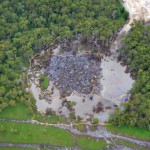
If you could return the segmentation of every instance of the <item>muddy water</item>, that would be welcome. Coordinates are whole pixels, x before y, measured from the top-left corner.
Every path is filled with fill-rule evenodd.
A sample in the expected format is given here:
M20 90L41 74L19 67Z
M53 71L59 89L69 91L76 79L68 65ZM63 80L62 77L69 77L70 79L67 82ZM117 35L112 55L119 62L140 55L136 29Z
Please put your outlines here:
M125 73L126 66L122 66L116 59L112 59L111 57L105 57L102 61L101 67L102 69L102 74L103 76L100 81L103 87L101 92L102 96L103 97L112 101L117 104L120 104L119 99L126 95L128 91L132 88L132 84L134 83L134 80L131 78L129 73Z
M74 106L74 110L77 117L78 116L85 118L90 116L95 118L95 117L99 119L100 122L104 122L107 121L109 115L112 111L114 108L114 103L106 99L105 99L98 95L94 94L91 100L91 96L90 94L86 95L82 94L77 94L79 93L74 92L71 96L67 97L67 101L75 102L77 104ZM99 103L97 102L101 102L103 104L104 110L103 112L95 113L93 113L93 108ZM111 106L111 110L106 110L105 108L109 106L110 108Z
M92 101L91 98L90 100L91 96L89 93L88 95L84 94L78 94L78 93L74 91L70 96L66 97L67 102L68 101L74 102L77 104L73 107L76 116L79 116L86 119L87 116L88 118L90 114L91 115L94 117L98 118L100 122L102 122L107 121L109 114L113 112L112 111L114 108L114 103L101 97L97 95L93 95ZM36 87L35 83L31 82L31 90L36 100L36 104L38 111L43 112L45 113L47 108L51 108L55 111L57 115L63 115L67 117L68 117L71 111L65 106L62 107L62 103L63 99L60 99L58 92L58 91L55 87L53 95L51 95L51 99L52 99L51 103L50 103L45 100L43 100L39 99L40 91L40 89ZM94 114L93 111L93 107L97 105L98 102L100 102L103 104L104 108L104 111L99 113ZM109 106L111 107L111 110L106 110L105 107L106 107ZM51 85L50 85L48 89L50 89ZM83 100L84 98L84 102Z
M123 66L117 61L118 55L118 54L117 50L121 48L121 37L129 32L131 28L132 20L131 20L126 24L124 26L118 34L117 38L111 46L110 48L111 54L111 56L103 58L101 64L102 72L102 76L103 76L100 80L100 82L102 86L101 94L103 98L105 98L117 104L118 105L120 105L120 101L124 96L125 98L127 94L132 87L134 80L131 78L130 73L125 73L126 67L127 66Z
M85 119L88 117L94 117L98 118L100 122L104 122L108 120L109 115L113 112L114 108L114 104L120 105L120 101L117 99L119 99L126 95L126 94L131 88L134 81L131 79L130 74L126 74L125 71L126 67L122 66L121 65L121 64L117 62L117 58L114 57L114 53L116 57L116 49L112 48L112 56L108 57L104 57L98 67L102 69L100 74L100 77L96 78L100 81L98 81L102 87L103 88L99 88L99 94L97 95L93 93L86 94L80 93L74 91L70 96L66 97L67 102L68 101L75 102L76 104L73 108L76 116L79 116ZM60 98L60 90L54 86L54 82L50 80L49 85L47 91L52 91L52 87L53 89L53 94L50 95L47 100L41 100L40 101L39 96L41 93L40 88L36 87L35 83L31 81L31 90L36 100L36 105L38 110L44 112L44 114L47 108L51 108L59 115L63 115L67 117L68 117L71 111L65 106L62 105L63 99ZM104 111L102 112L97 113L93 113L93 109L98 103L98 101L102 103L104 107ZM90 73L85 71L85 69L82 69L83 75L86 72L86 76ZM66 77L70 74L68 70L66 72ZM76 74L80 73L80 69ZM109 105L110 109L106 109ZM69 79L64 82L69 82ZM118 47L117 43L115 46ZM57 67L57 65L54 66ZM102 74L103 77L101 77ZM93 67L88 67L91 68ZM91 98L92 95L92 100Z
M41 100L39 97L39 96L41 92L39 88L37 88L34 82L31 82L31 88L30 88L36 101L37 110L41 112L46 113L46 109L48 108L52 108L52 110L56 111L56 114L60 115L59 112L61 110L63 115L65 115L67 118L70 112L69 112L66 107L62 107L64 108L60 109L62 105L62 99L60 99L58 92L59 91L55 88L54 87L54 92L52 96L51 95L52 102L50 103L47 101L43 99ZM51 87L51 83L50 86L47 88L50 89Z

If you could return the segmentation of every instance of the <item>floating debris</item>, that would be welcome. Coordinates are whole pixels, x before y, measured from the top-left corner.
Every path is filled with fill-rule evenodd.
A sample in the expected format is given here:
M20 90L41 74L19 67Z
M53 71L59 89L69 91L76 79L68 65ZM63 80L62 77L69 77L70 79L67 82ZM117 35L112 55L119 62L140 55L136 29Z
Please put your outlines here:
M96 55L90 54L92 55L83 54L82 55L78 55L74 56L73 55L67 56L61 57L63 56L56 56L54 55L50 56L50 59L49 66L46 68L45 73L49 75L50 80L52 80L53 81L55 86L59 89L61 94L65 96L69 96L73 91L77 91L78 93L82 93L87 94L91 93L94 86L99 87L100 85L98 81L99 81L101 70L100 65L100 61L98 61L95 59ZM94 89L98 89L100 88L96 88Z

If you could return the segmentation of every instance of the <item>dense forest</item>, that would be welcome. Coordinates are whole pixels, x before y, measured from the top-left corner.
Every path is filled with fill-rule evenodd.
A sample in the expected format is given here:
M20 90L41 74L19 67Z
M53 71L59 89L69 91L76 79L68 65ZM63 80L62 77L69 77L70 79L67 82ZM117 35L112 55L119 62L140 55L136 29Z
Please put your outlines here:
M12 106L17 102L25 102L29 107L29 112L32 113L34 112L34 101L32 95L25 90L26 88L27 81L26 77L28 68L28 62L31 57L36 53L45 48L56 38L62 41L65 39L71 39L80 33L83 39L87 39L88 37L92 37L100 42L103 47L108 47L111 42L113 42L114 38L118 31L123 25L128 17L128 13L126 13L123 7L118 0L61 0L32 0L28 1L20 0L0 0L0 17L1 15L0 24L0 90L0 112L9 105Z
M134 83L133 87L130 92L131 94L131 99L128 103L124 105L124 109L121 113L118 108L115 113L111 118L114 124L120 125L124 124L132 126L135 126L142 127L150 129L150 26L146 26L142 23L138 22L136 22L131 30L128 35L127 34L123 41L123 46L120 51L123 62L128 65L129 70L134 77L136 78L136 82Z

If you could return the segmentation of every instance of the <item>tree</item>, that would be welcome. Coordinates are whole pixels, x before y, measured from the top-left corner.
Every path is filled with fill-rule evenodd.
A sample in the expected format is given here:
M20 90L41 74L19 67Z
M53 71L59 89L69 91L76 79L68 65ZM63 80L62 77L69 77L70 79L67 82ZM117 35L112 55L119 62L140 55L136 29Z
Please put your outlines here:
M98 118L94 118L92 123L94 124L98 124L99 123L99 119Z
M69 119L72 121L76 119L75 113L73 112L72 111L69 115Z
M10 100L9 103L10 106L15 106L15 102L16 103L14 100Z
M0 125L0 133L2 133L6 132L6 129L4 125Z

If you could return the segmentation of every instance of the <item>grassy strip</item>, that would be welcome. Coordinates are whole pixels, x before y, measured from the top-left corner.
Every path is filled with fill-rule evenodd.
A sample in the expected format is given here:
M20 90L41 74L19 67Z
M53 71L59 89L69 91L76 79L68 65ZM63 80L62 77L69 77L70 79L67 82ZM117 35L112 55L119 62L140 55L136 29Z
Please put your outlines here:
M36 114L34 119L38 120L40 122L53 123L64 123L68 120L66 118L62 116L58 116L55 114L51 114L47 116L43 114L43 115L39 113L37 114Z
M70 147L78 146L82 148L83 149L92 150L101 149L105 149L107 144L102 140L96 141L93 139L89 140L87 137L77 136L72 135L69 131L53 127L49 126L42 126L38 125L21 123L17 123L5 121L0 121L1 126L5 127L5 131L0 133L0 142L4 142L21 143L28 143L47 144L59 146L63 146Z
M21 123L22 124L10 122L5 121L1 121L0 124L4 126L6 130L5 132L0 135L0 141L2 142L6 142L23 143L28 143L47 144L63 146L68 146L68 147L72 146L72 137L70 133L64 130L62 130L58 128L46 126L42 126L29 124L25 124ZM16 132L13 132L14 131Z
M49 80L48 76L44 74L40 74L41 82L40 81L40 86L45 89L48 88L49 84Z
M86 125L84 124L79 124L72 126L79 131L84 132L86 132Z
M9 106L3 110L0 114L0 118L16 119L22 120L26 120L30 118L30 116L28 112L27 106L25 106L25 104L18 103L14 106Z
M31 119L33 118L29 115L28 111L27 106L23 105L25 104L17 103L16 105L11 107L12 106L9 106L4 110L0 113L0 118L14 119L19 120L26 120ZM66 118L62 116L58 116L54 114L51 114L48 116L45 115L40 113L36 113L34 119L35 119L41 122L56 123L64 123L66 122Z
M106 143L104 141L100 140L95 141L94 139L88 139L84 137L80 138L77 138L77 146L78 146L83 150L101 150L106 149Z
M150 131L145 129L135 127L121 126L121 127L110 125L112 126L106 126L107 130L108 130L113 133L121 135L130 137L142 140L149 140L150 142Z
M146 150L146 147L135 144L131 142L119 139L115 140L115 141L114 145L111 146L120 145L121 145L125 146L129 148L140 150ZM147 147L147 149L148 149L148 148Z

